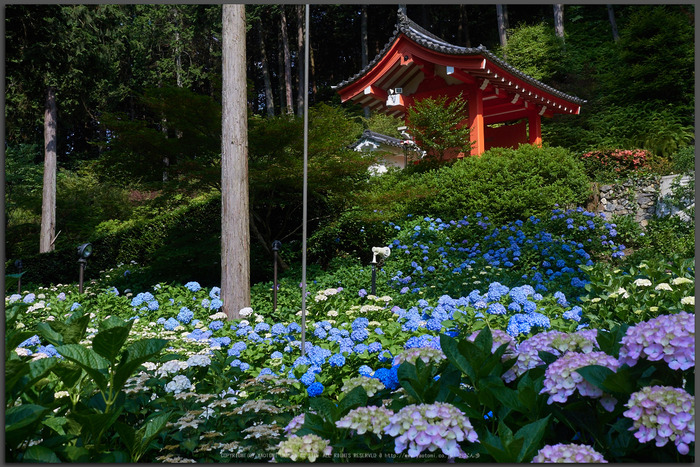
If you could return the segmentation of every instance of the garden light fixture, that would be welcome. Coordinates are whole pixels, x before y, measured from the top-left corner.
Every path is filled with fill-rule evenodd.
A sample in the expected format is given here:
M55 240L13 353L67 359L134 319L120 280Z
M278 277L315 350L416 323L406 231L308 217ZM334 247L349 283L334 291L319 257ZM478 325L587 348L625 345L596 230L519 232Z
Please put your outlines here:
M371 294L376 296L376 266L377 262L376 258L378 254L385 258L389 256L391 251L389 247L373 247L372 250L373 255L372 264L372 277Z
M80 266L79 273L79 293L83 294L83 287L84 271L87 262L87 258L91 256L93 248L91 243L86 243L81 245L77 249L79 259L78 261Z

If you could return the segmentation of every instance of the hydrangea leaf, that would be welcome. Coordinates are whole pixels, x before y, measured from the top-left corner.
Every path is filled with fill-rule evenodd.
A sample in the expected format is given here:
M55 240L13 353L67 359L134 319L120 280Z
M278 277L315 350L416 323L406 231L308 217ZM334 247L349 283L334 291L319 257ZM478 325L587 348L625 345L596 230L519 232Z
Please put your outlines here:
M128 337L131 326L126 324L125 326L111 327L100 331L93 339L93 349L99 354L107 359L112 363L115 363L117 357Z
M365 389L361 386L357 386L344 396L340 401L338 405L339 412L339 416L341 417L347 414L349 411L358 407L365 406L367 403L368 398Z

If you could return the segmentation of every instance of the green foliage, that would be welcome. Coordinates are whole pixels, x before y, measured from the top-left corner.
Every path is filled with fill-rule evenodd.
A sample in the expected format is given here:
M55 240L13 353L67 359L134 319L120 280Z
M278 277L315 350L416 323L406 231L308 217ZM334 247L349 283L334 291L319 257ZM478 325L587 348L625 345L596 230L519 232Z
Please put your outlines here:
M373 113L368 120L364 122L366 128L374 132L401 139L405 137L396 129L402 126L405 126L405 122L401 119L381 113Z
M672 173L679 174L695 173L695 150L694 146L687 146L677 151L671 156L672 166Z
M582 203L588 196L588 182L580 164L569 151L559 148L546 147L542 148L523 144L519 149L494 148L477 157L465 158L450 166L426 174L415 185L424 184L432 189L432 195L415 203L415 214L424 213L445 218L458 218L468 213L482 212L496 222L526 218L532 216L543 216L557 205L570 206Z
M587 309L587 320L592 327L610 329L616 324L631 324L649 320L661 314L677 313L681 311L692 312L694 305L686 304L680 300L687 297L694 297L695 281L692 259L682 259L676 256L669 260L644 260L624 270L601 262L594 266L582 268L587 272L590 281L585 287L587 294L581 298Z
M620 40L618 44L619 55L613 58L617 66L606 73L604 83L605 93L619 103L630 104L640 101L659 100L676 103L686 106L686 111L691 112L694 95L694 30L692 21L680 6L673 5L647 5L631 10L625 27L620 29Z
M445 95L435 99L427 98L418 101L408 109L407 118L407 124L409 131L417 145L426 152L429 157L434 158L440 161L452 155L456 155L461 152L467 154L471 151L471 143L469 137L469 127L464 124L467 106L467 102L460 96L449 101Z
M508 63L529 76L539 81L548 82L560 78L566 67L566 55L563 41L557 37L552 27L542 22L534 25L520 24L515 28L508 30L508 40L505 47L500 48L499 53L506 57Z

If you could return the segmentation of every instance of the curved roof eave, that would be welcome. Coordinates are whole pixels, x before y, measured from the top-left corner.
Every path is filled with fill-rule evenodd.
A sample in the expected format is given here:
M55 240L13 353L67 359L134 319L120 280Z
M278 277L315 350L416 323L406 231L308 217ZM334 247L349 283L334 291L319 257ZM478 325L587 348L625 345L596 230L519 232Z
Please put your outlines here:
M553 95L579 105L586 103L587 101L560 91L527 75L498 57L482 45L475 48L471 47L463 47L451 44L424 29L411 20L399 10L397 24L393 35L378 55L359 72L348 79L331 88L338 90L346 87L357 81L370 71L386 54L402 34L419 45L436 52L452 55L480 55L520 79Z

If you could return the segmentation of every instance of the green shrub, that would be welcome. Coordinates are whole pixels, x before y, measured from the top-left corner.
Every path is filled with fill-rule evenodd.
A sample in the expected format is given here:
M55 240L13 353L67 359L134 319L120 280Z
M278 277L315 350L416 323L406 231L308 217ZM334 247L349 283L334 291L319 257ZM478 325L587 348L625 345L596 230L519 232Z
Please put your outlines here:
M556 36L552 27L544 23L532 25L523 24L509 30L507 44L500 51L506 58L507 62L528 75L538 80L547 82L560 76L564 69L566 56L563 41Z
M602 149L584 153L581 157L587 174L591 180L598 181L610 181L625 178L634 173L648 169L652 156L648 151L641 149L630 150L616 149Z
M694 173L695 169L695 150L694 146L687 146L674 153L671 157L672 169L673 173L677 174Z
M479 157L469 157L441 169L424 174L415 184L432 188L433 195L415 201L413 212L420 214L424 213L450 219L460 218L467 214L481 212L495 222L523 219L533 215L545 216L556 206L569 207L584 203L589 194L589 185L581 164L572 153L562 148L542 147L522 145L518 149L502 148L493 148Z

